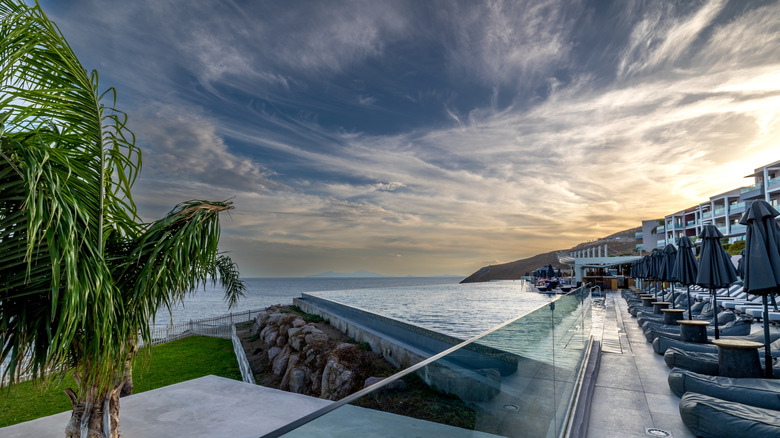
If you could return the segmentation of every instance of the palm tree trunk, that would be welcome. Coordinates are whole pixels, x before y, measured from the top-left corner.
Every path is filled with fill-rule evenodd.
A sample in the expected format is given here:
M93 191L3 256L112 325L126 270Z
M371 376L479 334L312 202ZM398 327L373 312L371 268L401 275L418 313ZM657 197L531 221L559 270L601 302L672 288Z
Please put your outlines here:
M65 438L119 438L118 428L119 422L119 393L125 383L123 378L112 390L99 392L95 386L85 389L80 398L70 387L64 390L70 399L73 407L71 419L65 429ZM80 379L74 375L76 381L80 386Z
M125 361L123 377L124 375L124 383L121 388L119 395L119 397L124 397L133 394L133 386L132 365L132 361L133 355L130 355Z

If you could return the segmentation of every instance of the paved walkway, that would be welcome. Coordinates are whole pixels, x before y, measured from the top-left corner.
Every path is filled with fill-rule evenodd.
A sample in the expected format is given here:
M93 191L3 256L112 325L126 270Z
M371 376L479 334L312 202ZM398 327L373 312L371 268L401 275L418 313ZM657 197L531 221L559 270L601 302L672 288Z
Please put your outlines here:
M602 345L601 363L592 402L587 438L669 436L677 438L695 437L681 421L679 413L679 399L669 388L667 381L669 370L661 356L655 353L636 323L636 319L629 314L625 300L616 292L607 292L603 308L594 307L593 332L595 336L601 331ZM666 435L655 429L672 434Z

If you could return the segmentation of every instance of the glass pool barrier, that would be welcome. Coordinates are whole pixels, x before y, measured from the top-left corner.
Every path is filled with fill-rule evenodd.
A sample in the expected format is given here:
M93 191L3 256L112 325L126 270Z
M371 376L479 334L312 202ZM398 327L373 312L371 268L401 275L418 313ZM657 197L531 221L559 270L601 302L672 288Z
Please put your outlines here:
M565 295L554 296L553 300L524 315L444 351L356 393L268 434L263 438L284 437L361 437L444 436L448 438L467 437L564 437L570 429L585 357L590 345L591 317L591 301L589 288L579 288Z

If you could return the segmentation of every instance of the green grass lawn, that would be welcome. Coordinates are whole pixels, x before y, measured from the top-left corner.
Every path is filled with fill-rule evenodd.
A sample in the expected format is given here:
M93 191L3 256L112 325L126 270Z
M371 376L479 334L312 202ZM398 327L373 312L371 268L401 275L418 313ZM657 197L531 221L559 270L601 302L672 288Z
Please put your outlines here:
M208 375L215 375L241 381L241 375L230 340L197 336L193 336L153 347L147 361L142 356L136 362L133 369L134 394ZM62 390L69 387L76 389L74 380L70 374L61 380L54 379L43 386L32 382L22 382L10 389L2 388L0 395L0 427L3 427L70 410L72 405Z

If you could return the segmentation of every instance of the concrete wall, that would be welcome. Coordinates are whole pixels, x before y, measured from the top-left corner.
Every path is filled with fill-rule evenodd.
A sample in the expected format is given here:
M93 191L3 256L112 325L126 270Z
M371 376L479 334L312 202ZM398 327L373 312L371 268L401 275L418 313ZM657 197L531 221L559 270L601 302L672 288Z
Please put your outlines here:
M305 312L319 315L329 320L330 324L360 342L367 342L373 351L382 353L387 360L396 366L408 367L463 342L463 340L400 321L382 316L303 293L301 298L294 299L294 304L298 306ZM518 360L516 355L474 342L448 356L449 361L468 368L477 369L490 368L499 370L502 375L510 374L516 371Z

